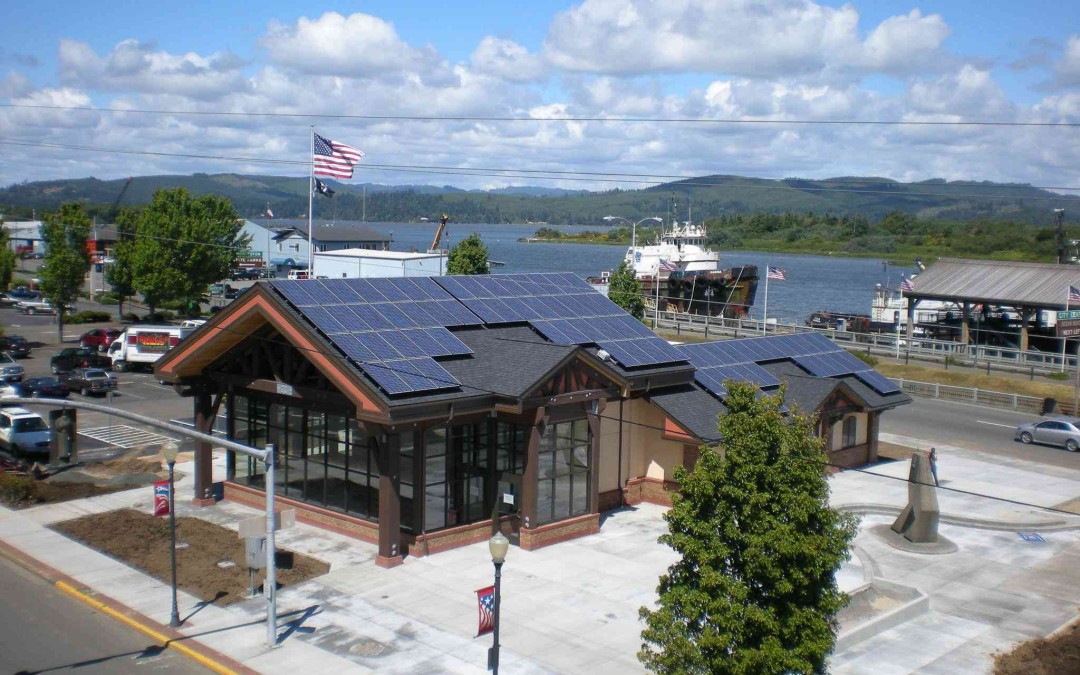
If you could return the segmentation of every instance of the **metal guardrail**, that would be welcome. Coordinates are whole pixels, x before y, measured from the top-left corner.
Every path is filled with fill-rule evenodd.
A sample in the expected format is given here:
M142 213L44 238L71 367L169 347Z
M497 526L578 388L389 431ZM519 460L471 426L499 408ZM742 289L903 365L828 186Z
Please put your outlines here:
M815 328L797 324L764 323L759 319L735 319L671 312L658 312L645 317L655 320L659 329L702 334L707 337L711 336L736 338L778 334L805 333L819 333L849 349L860 349L871 355L927 361L947 362L948 364L1002 371L1047 374L1075 371L1078 365L1078 356L1029 350L1024 352L1010 348L981 345L967 345L956 342L915 337L909 340L903 335L898 336L894 333L860 333Z
M1034 414L1041 414L1043 410L1044 398L964 387L891 378L904 392L914 396L955 401L1008 409ZM1071 413L1071 406L1063 402L1059 404L1065 414Z

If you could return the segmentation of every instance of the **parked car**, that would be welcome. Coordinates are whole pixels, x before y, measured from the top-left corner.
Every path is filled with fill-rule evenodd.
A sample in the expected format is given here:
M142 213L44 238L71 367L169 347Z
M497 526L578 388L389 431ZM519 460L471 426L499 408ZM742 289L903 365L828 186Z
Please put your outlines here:
M223 296L235 290L230 284L217 283L215 284L211 284L209 288L209 294L212 296Z
M60 374L69 372L80 367L110 367L112 362L108 355L100 354L93 350L79 347L81 348L65 348L50 359L51 370L53 374Z
M4 399L20 397L20 394L16 388L16 384L0 383L0 406L13 404L5 403Z
M105 394L110 391L116 391L118 384L116 378L105 369L97 368L77 368L65 377L65 383L70 389L79 391L84 397L94 393Z
M16 306L19 301L19 299L12 296L7 293L0 293L0 308L12 308Z
M55 377L37 377L27 379L20 383L15 385L21 396L26 397L67 398L70 394L70 388Z
M7 295L20 301L23 300L28 300L40 298L40 293L25 286L19 286L8 291Z
M79 339L79 343L81 347L101 351L105 351L119 336L123 331L116 328L95 328L82 334Z
M230 277L231 280L235 281L256 280L260 278L261 270L258 268L240 268L232 270Z
M1080 452L1080 419L1067 417L1056 417L1044 421L1022 424L1017 427L1015 439L1025 444L1038 443L1063 447L1072 452Z
M21 407L0 408L0 446L17 455L21 453L47 453L52 439L52 432L45 420L39 415Z
M19 312L30 315L40 314L57 315L57 309L49 300L22 300L15 306ZM73 305L67 305L65 310L69 313L75 312L77 308Z
M22 381L25 373L24 368L16 362L12 356L6 353L0 352L0 381L7 382L18 382Z
M21 336L13 335L7 336L0 336L0 352L6 352L13 357L18 358L25 358L29 356L31 349L27 340Z

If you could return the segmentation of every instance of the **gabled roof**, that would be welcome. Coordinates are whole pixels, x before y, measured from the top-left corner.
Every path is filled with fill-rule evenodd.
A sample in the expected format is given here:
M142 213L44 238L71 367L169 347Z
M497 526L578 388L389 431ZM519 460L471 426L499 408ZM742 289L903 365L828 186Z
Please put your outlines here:
M915 291L906 294L916 298L927 298L1007 305L1064 309L1065 301L1070 286L1080 287L1080 266L1039 263L954 259L942 259L933 263L913 280Z

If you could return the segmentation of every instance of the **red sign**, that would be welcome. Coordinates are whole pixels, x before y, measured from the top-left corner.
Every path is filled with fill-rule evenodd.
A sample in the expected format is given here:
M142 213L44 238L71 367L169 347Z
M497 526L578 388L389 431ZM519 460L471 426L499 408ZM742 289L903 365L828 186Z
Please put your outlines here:
M141 332L136 335L136 341L139 351L146 352L167 352L170 348L170 334L165 332Z
M169 481L167 480L153 482L154 498L154 510L153 515L156 517L169 515L170 511L170 503L171 499Z

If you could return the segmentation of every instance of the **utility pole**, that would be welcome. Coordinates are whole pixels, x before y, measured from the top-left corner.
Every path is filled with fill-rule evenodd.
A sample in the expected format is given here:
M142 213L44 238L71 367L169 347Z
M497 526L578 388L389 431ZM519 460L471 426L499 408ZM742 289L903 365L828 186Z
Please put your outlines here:
M1064 212L1063 208L1053 209L1056 217L1056 235L1058 264L1066 264L1067 262L1064 235L1063 220Z

